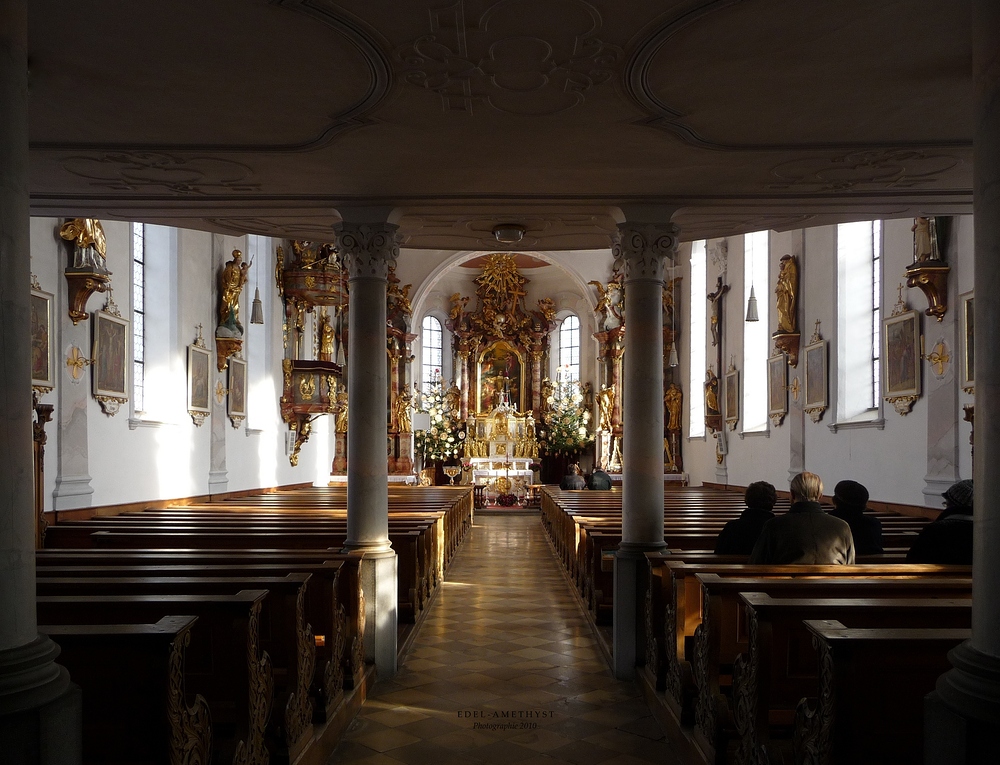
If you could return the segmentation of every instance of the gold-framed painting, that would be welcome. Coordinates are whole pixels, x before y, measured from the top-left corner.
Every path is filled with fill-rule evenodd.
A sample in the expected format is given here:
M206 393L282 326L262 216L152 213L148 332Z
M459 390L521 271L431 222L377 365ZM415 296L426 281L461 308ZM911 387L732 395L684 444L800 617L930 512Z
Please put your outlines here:
M92 393L106 414L112 416L117 413L120 405L128 401L130 322L119 315L103 310L93 311L94 323Z
M247 362L243 359L234 356L229 359L228 386L229 393L228 398L227 413L232 422L233 427L238 427L247 415Z
M787 356L783 352L768 358L768 415L775 426L780 425L788 411L787 400L788 379Z
M32 288L30 298L31 373L33 388L41 393L50 392L54 387L54 374L52 324L53 294Z
M726 422L732 432L735 429L740 417L739 374L739 370L731 367L726 373L725 380Z
M210 383L211 353L205 346L196 344L187 345L188 378L187 383L187 396L188 412L195 424L200 427L210 412Z
M975 380L975 351L974 332L975 328L974 315L974 292L969 292L960 295L961 317L961 340L960 375L962 389L969 393L974 392Z
M906 415L921 393L920 313L914 310L900 312L883 320L882 373L883 397L892 404L900 415Z
M828 342L823 339L805 346L805 384L804 411L809 414L814 422L819 422L828 406Z
M524 361L521 353L507 341L499 340L489 345L479 356L477 367L477 413L489 412L499 405L505 394L511 407L516 411L521 411L521 406L524 399Z

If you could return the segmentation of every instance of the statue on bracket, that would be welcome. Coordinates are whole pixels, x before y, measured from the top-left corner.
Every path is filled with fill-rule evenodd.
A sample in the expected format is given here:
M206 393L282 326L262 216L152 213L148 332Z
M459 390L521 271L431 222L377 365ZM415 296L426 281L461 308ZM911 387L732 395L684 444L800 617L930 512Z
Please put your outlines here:
M68 287L69 316L75 325L89 315L86 310L87 299L95 292L106 292L109 287L112 273L107 269L106 236L100 221L92 218L77 218L68 220L60 227L59 234L61 238L73 244L72 263L65 271Z
M911 228L914 234L913 261L906 269L907 288L918 287L925 295L929 304L924 314L935 317L938 322L942 321L947 311L947 285L950 268L943 260L939 244L939 231L948 220L924 217L916 217Z
M241 250L235 249L232 254L232 259L225 264L220 275L220 283L219 323L215 333L217 352L217 367L220 372L228 367L228 358L242 350L244 329L239 320L239 300L248 278L248 271L252 264L243 262Z
M787 354L789 363L793 368L797 367L800 336L797 326L798 270L797 258L787 253L779 261L779 272L775 289L778 323L777 330L772 334L776 349Z

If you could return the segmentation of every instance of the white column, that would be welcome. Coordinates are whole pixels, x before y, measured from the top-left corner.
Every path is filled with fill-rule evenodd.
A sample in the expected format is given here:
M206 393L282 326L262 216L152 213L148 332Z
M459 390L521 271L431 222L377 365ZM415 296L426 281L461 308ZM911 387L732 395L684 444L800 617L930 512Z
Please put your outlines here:
M65 669L54 663L59 650L53 642L37 632L35 600L32 428L29 319L30 256L29 237L27 31L27 13L25 0L0 0L0 348L0 386L5 404L0 412L0 559L0 752L4 761L30 763L79 762L79 696ZM58 744L60 734L70 746Z
M335 226L338 251L349 273L348 434L347 496L348 514L346 550L362 555L362 581L366 610L365 642L367 658L375 662L380 679L392 676L396 670L396 637L397 615L396 558L388 538L387 413L386 408L387 370L386 327L387 274L399 251L395 225L384 223L357 224L345 222Z
M996 733L1000 728L1000 557L995 553L1000 543L1000 473L996 469L1000 455L1000 327L1000 307L994 298L1000 285L1000 5L993 0L976 0L973 14L975 119L973 162L974 261L976 292L975 322L977 354L976 363L976 416L974 462L974 537L972 638L948 654L954 668L938 679L936 693L928 697L926 723L927 746L925 760L930 764L995 762L996 754Z
M614 622L613 633L615 675L621 679L631 678L644 641L643 590L646 568L643 553L665 547L663 536L663 372L662 297L665 263L676 253L678 228L672 223L649 224L628 222L621 225L613 244L614 259L624 266L625 304L625 339L623 397L623 493L622 540L615 558Z
M210 455L208 479L208 489L210 494L222 494L228 491L227 445L227 434L229 427L227 398L223 397L221 401L216 397L217 384L221 383L223 390L228 388L228 368L220 372L213 361L211 368L209 394L212 413L209 419L210 437ZM229 259L224 236L220 234L212 234L211 241L212 260L211 275L213 285L218 283L222 270ZM238 355L246 359L246 340L244 336L244 348ZM213 317L217 314L217 310L213 304ZM215 296L215 290L210 293ZM214 321L210 326L214 327Z

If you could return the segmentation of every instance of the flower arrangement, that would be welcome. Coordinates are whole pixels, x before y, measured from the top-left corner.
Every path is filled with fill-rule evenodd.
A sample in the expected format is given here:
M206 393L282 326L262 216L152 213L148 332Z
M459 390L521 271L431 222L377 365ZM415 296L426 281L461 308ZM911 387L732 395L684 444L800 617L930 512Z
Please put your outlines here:
M539 441L542 449L547 455L577 454L593 440L589 427L592 414L584 409L582 388L578 381L560 381L554 386L553 393L546 399L546 411L542 419L543 427L539 432Z
M461 423L445 405L444 395L445 391L439 376L431 385L429 390L422 395L420 411L428 413L430 418L430 426L428 430L415 432L416 449L422 456L425 461L444 461L458 457L462 450L462 444L466 435Z

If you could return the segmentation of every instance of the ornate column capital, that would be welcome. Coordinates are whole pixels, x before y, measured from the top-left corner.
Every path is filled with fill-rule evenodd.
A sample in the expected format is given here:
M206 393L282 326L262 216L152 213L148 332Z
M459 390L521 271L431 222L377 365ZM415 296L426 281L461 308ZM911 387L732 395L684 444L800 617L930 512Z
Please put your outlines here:
M673 260L679 243L679 227L674 223L650 224L627 222L618 225L618 231L613 239L612 250L616 269L624 265L625 282L638 280L664 282L665 259Z
M394 264L399 255L398 226L389 223L373 224L353 224L345 222L334 225L334 229L339 256L347 269L350 279L374 279L386 281L390 266Z

